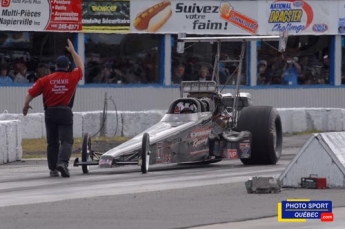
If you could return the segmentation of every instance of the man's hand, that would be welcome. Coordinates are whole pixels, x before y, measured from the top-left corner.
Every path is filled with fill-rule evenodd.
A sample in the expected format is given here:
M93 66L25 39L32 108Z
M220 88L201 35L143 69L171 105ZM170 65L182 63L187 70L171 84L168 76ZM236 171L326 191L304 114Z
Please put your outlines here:
M75 50L73 44L70 40L71 39L67 39L68 46L66 46L67 51L71 53L74 52L75 52Z
M69 40L71 39L67 39L68 46L66 46L66 50L70 52L74 61L75 65L83 71L84 71L84 64L81 58L77 53L74 48L73 43Z
M33 108L29 105L24 105L22 111L23 115L26 116L28 112L29 109L31 109Z

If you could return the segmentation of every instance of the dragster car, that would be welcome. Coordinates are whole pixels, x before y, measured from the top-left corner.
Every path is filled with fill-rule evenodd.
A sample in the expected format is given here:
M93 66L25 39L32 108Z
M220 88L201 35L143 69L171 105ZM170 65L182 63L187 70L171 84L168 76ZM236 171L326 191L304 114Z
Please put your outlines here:
M89 173L89 165L96 165L102 168L109 168L126 165L139 165L142 173L147 173L151 165L164 164L203 164L214 163L226 160L239 159L244 165L265 164L276 164L281 156L282 148L282 128L280 116L276 109L271 106L256 106L252 104L251 94L239 91L239 83L237 83L235 94L221 92L218 87L218 76L214 81L183 81L180 86L180 98L175 99L170 105L166 113L159 122L136 136L114 148L110 149L104 153L94 152L91 147L91 138L86 132L83 137L81 159L76 158L73 166L81 166L83 173ZM218 61L215 61L215 69L218 65ZM240 77L238 73L237 80Z

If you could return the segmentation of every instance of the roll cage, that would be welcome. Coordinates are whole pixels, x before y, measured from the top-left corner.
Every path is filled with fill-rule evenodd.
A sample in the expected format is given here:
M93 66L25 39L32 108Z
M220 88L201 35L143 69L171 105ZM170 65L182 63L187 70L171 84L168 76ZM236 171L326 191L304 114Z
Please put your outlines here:
M238 69L236 78L235 93L233 94L232 111L237 111L240 95L240 80L242 69L242 65L245 54L246 46L246 42L251 41L259 41L263 40L268 41L279 41L279 45L278 49L280 52L284 52L287 41L288 36L287 32L283 32L278 36L220 36L198 37L186 37L186 34L178 34L177 47L177 53L184 53L184 44L192 42L200 42L217 43L217 51L215 56L211 82L213 82L214 86L212 86L212 83L208 83L196 81L190 82L181 82L180 93L182 98L184 93L188 92L188 96L200 98L204 97L213 98L217 97L222 98L221 93L222 89L218 92L219 82L219 63L226 62L238 62ZM221 46L221 42L242 42L241 48L241 52L238 60L220 60ZM233 120L237 120L238 112L233 112ZM190 89L189 93L185 88L189 88L188 84L190 84L191 91ZM235 128L237 124L236 122L233 122L233 128ZM230 80L230 77L226 80ZM216 110L217 105L215 105Z

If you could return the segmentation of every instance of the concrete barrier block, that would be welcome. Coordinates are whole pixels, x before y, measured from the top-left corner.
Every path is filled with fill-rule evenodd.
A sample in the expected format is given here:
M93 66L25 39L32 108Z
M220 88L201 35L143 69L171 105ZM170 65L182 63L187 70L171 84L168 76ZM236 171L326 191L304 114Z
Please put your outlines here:
M291 111L292 113L293 124L292 127L292 131L296 133L301 132L308 130L306 120L306 113L304 109L296 109Z
M73 117L73 136L77 138L78 138L82 137L83 129L83 113L79 112L74 112Z
M42 136L37 138L46 138L46 132L45 121L45 117L44 113L36 113L38 119L39 116L41 120L41 126ZM38 134L37 136L39 136Z
M7 113L3 113L1 114L0 115L0 120L13 120L20 119L20 115L22 118L23 116L19 114L11 114Z
M154 111L144 111L140 112L120 112L123 116L123 136L128 137L132 137L142 132L155 124L160 121L163 116L160 112Z
M123 111L125 112L120 112L123 118L122 119L122 135L126 137L132 137L136 135L141 132L142 129L140 123L140 117L141 115L139 113L135 112Z
M32 113L34 114L29 114L26 116L25 117L21 115L22 116L18 119L23 122L22 123L23 133L22 131L23 138L29 139L30 138L34 139L38 138L42 138L46 136L47 135L42 132L45 132L45 127L44 114L42 113Z
M342 110L344 109L331 108L333 109L326 109L327 121L326 128L325 126L326 131L342 131L343 129L343 114Z
M342 131L344 131L345 129L345 109L341 109L342 121Z
M96 111L92 112L84 113L82 115L83 118L82 123L83 129L82 133L89 133L90 136L100 136L100 129L103 122L102 117L102 111Z
M7 154L7 143L6 126L6 122L8 121L0 121L0 154L0 164L4 164L7 163L8 159Z
M283 109L277 109L278 112L281 118L282 128L282 132L285 133L292 133L294 132L292 128L293 124L292 112L287 109L281 108Z
M13 121L10 121L6 123L6 127L7 145L7 154L8 162L13 162L17 160L17 122Z
M306 110L306 115L307 119L308 129L322 131L320 132L333 131L338 131L342 130L342 123L343 118L342 114L341 109L331 108L309 108L304 110Z
M118 112L112 111L108 111L104 129L104 135L109 137L112 136L122 136L123 125L122 124L122 114Z
M0 116L0 120L18 120L23 123L22 124L22 134L23 138L41 138L45 136L46 135L42 133L45 131L44 117L44 113L32 113L24 117L22 114L1 114Z
M16 159L17 161L21 160L23 155L22 144L22 123L18 120L15 121L16 125Z
M288 108L290 109L284 108L280 108L282 109L277 109L280 115L282 124L282 129L283 133L295 133L305 131L307 127L305 109L301 108Z

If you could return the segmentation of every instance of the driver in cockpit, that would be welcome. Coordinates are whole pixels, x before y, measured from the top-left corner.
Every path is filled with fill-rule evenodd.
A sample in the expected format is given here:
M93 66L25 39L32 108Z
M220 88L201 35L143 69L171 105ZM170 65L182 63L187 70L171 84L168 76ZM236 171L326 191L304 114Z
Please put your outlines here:
M192 103L193 104L181 102L177 104L176 105L174 109L174 114L185 114L196 113L197 109L197 106L196 105Z
M180 113L181 114L188 114L195 113L192 109L188 108L185 108L181 110Z

